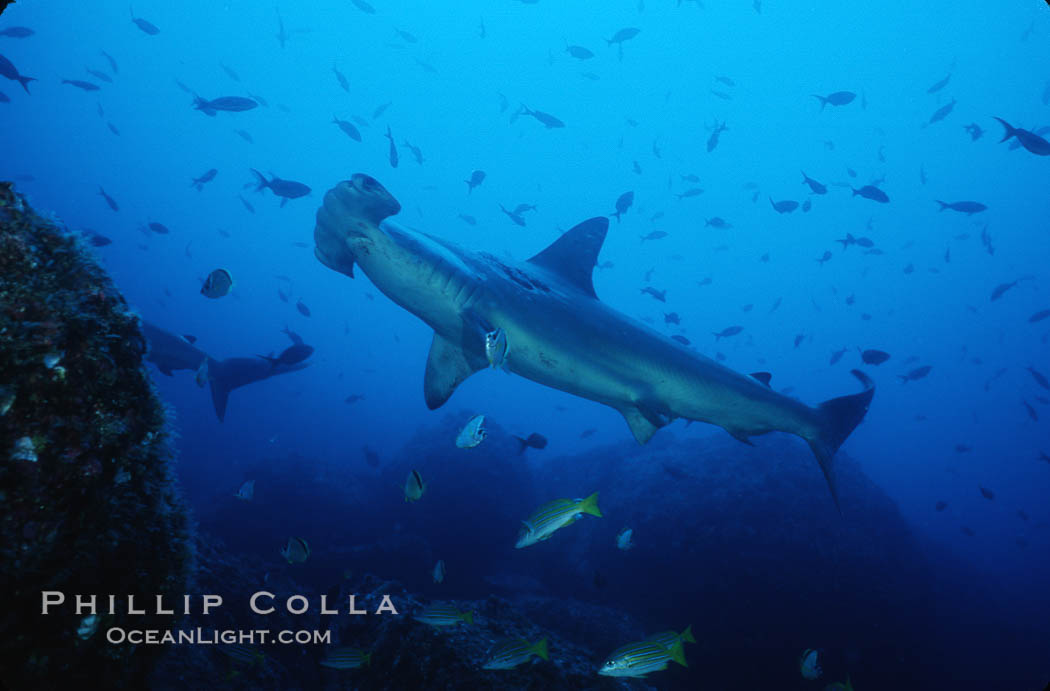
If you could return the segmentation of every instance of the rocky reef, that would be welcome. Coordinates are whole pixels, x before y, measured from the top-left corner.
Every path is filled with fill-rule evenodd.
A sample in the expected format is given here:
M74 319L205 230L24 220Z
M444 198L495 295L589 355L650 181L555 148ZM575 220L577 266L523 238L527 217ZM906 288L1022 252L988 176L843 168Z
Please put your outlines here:
M108 595L134 595L140 604L161 594L171 601L183 594L191 557L186 514L174 483L165 412L142 365L145 343L136 317L78 238L63 226L36 213L7 183L0 184L0 507L0 591L5 595L0 617L2 683L10 688L73 688L72 684L105 681L108 688L139 688L158 652L155 646L109 645L101 632L110 627L155 628L162 620L150 615L127 615L122 604L114 615L100 613ZM99 594L100 617L95 621L76 614L72 604L77 594ZM65 592L66 604L42 615L41 591Z

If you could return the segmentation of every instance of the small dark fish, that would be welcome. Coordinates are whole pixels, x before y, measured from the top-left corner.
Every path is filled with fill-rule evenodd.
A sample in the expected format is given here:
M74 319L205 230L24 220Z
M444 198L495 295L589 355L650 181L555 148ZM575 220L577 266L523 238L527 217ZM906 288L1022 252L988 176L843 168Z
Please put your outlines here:
M803 213L808 213L812 208L812 203L810 199L805 199L801 206Z
M113 57L105 51L100 51L100 54L105 57L109 64L112 72L115 74L119 74L119 68L117 63Z
M948 503L944 501L940 501L936 502L935 507L936 511L940 512L944 510L948 505Z
M972 451L972 447L964 444L956 444L954 447L955 452L960 453L967 453Z
M1039 460L1046 461L1044 462L1050 463L1050 455L1049 455L1045 452L1041 450L1040 449L1039 456Z
M310 309L299 299L296 304L296 308L303 316L310 317L311 313Z
M292 345L287 348L277 357L259 355L259 357L270 362L273 367L280 365L295 365L309 358L314 353L314 348L304 343L300 342Z
M820 258L815 259L821 266L832 258L833 254L829 251L825 251Z
M641 241L652 240L658 240L668 236L668 233L661 231L653 231L648 234L640 237Z
M107 74L99 70L87 68L86 71L91 75L107 83L112 83L113 81L111 77Z
M948 203L938 200L934 201L940 205L939 212L948 209L970 215L982 212L987 209L987 206L981 203L972 201L963 201Z
M723 100L734 100L731 94L722 91L711 89L710 93Z
M112 243L111 239L92 230L85 229L81 233L85 240L94 247L101 247L106 246Z
M930 86L927 90L927 94L932 94L937 92L944 88L949 82L951 77L950 73L942 79Z
M936 110L931 116L927 124L931 124L942 120L948 116L954 108L956 101L954 98L952 101Z
M716 339L716 342L720 340L721 338L735 336L743 331L743 326L731 326L723 329L722 331L713 333Z
M359 130L351 123L347 121L339 119L333 116L332 123L337 125L340 130L350 138L358 142L363 141Z
M227 270L219 268L212 271L207 277L201 288L201 294L212 299L217 299L228 295L233 285L233 280L231 275Z
M976 141L982 137L985 131L976 123L972 123L963 127L971 137L971 141Z
M240 82L240 77L233 69L221 62L220 61L220 66L223 71L232 79L237 82Z
M96 84L81 80L75 80L63 79L61 83L70 85L85 91L97 91L101 88Z
M891 357L890 354L880 350L870 349L861 352L862 361L866 364L877 366L887 361Z
M724 76L716 76L715 79L720 82L730 87L735 87L736 84L735 81L728 77Z
M827 186L807 176L803 170L802 174L804 178L802 184L807 185L810 187L812 193L820 195L823 195L827 193Z
M369 467L376 468L380 466L380 457L376 451L365 445L362 449L366 463ZM352 402L350 399L355 397L353 395L347 399L347 402ZM364 398L362 395L358 398Z
M274 175L269 181L263 174L254 169L250 169L258 178L256 189L257 193L268 188L277 196L282 198L281 207L283 208L288 200L303 197L311 192L311 188L302 183L294 181L282 179Z
M797 334L794 340L794 348L798 348L800 344L805 340L805 334Z
M107 122L107 126L110 131L115 135L120 137L120 132L116 126L111 122Z
M665 320L665 324L673 324L680 325L680 319L679 315L675 312L665 313L664 316Z
M832 353L829 363L830 365L834 365L841 359L848 349L844 347L841 349Z
M375 8L370 4L364 0L350 0L358 9L367 14L375 14L376 12Z
M1037 422L1039 419L1038 415L1036 411L1026 400L1022 399L1021 401L1028 415L1032 420Z
M507 209L501 204L499 204L501 211L505 214L517 225L525 228L526 224L524 217L519 213L514 212Z
M243 139L250 144L254 143L253 137L246 131L242 129L239 129L234 132L239 135Z
M904 383L911 381L916 381L924 378L929 374L933 366L925 365L911 370L904 375L897 375L900 380Z
M140 30L149 35L156 35L160 32L159 28L150 22L144 19L135 17L133 11L129 6L131 13L131 20Z
M620 44L635 37L640 33L640 29L631 27L621 29L615 33L611 39L606 39L607 45Z
M9 103L11 99L2 92L0 92L0 103Z
M580 60L586 60L594 57L594 53L588 49L582 46L566 44L566 51L570 56Z
M486 177L485 171L481 170L474 170L465 182L468 186L468 194L472 192L473 189L481 185L484 181Z
M28 27L20 26L14 26L0 30L0 37L17 38L26 38L35 34L34 30Z
M406 31L399 29L395 27L394 31L401 39L408 43L414 44L418 42L418 39L412 34Z
M217 111L232 112L242 112L256 108L258 104L255 100L244 97L230 96L207 100L197 96L194 101L194 108L201 111L209 116L214 116Z
M820 101L822 111L827 105L840 106L847 105L853 101L856 97L855 93L847 91L838 91L825 96L814 94L812 96Z
M30 93L28 87L28 83L37 79L29 77L20 74L18 70L12 62L2 55L0 55L0 75L13 81L18 81L23 87L27 94Z
M790 213L797 209L799 205L798 201L790 200L783 200L775 202L770 197L770 202L775 211L781 214Z
M640 290L641 293L650 295L655 299L661 302L666 302L666 290L658 290L652 287L648 286Z
M339 70L335 64L333 64L332 69L341 88L348 93L350 90L349 83L345 75Z
M466 223L471 226L476 226L477 222L476 218L472 216L464 214L459 214L458 217Z
M170 234L170 229L162 223L156 222L149 222L147 226L149 230L157 234L165 235Z
M521 108L518 113L520 115L526 115L531 116L541 123L548 129L565 127L565 124L559 119L547 113L532 110L523 104L521 104Z
M389 141L389 153L388 157L390 165L394 168L397 168L399 159L395 143L390 126L388 125L387 131L385 136Z
M402 141L404 146L409 149L417 163L417 164L422 165L424 161L423 155L420 148L410 143L406 140Z
M242 204L246 210L253 214L256 212L253 205L241 195L238 195L238 197L242 203Z
M969 537L973 537L976 535L975 531L971 528L967 526L962 526L960 529L962 533Z
M1015 137L1026 150L1036 155L1045 156L1050 156L1050 142L1033 132L1020 128L1015 128L1001 118L995 117L1003 126L1005 131L1003 137L999 142L1004 142ZM2 68L0 74L3 74Z
M986 488L982 486L979 486L979 490L983 497L989 500L995 500L995 494L993 491Z
M1035 323L1043 320L1050 316L1050 309L1045 309L1036 312L1029 317L1028 322L1031 323Z
M622 214L627 212L633 203L634 197L634 191L628 191L619 196L615 203L615 211L614 215L619 223Z
M203 185L213 180L216 176L218 171L214 168L207 171L199 177L194 179L191 183L191 187L195 188L199 191L203 190Z
M1032 377L1039 386L1050 391L1050 382L1045 375L1034 369L1034 368L1030 366L1026 368L1028 370Z
M119 211L119 206L115 200L111 196L106 193L104 189L100 185L99 190L99 195L103 197L109 207L115 212Z
M365 396L360 394L352 394L343 400L347 404L352 404L358 401L365 399Z
M539 450L543 449L547 446L548 442L547 438L537 433L532 433L527 438L523 438L515 436L514 438L518 441L520 446L519 451L519 455L524 452L527 448L534 448Z
M707 141L706 148L709 153L713 151L718 146L721 133L728 130L726 122L724 121L719 125L716 120L715 126Z
M996 301L1002 297L1008 290L1017 285L1017 283L1022 279L1019 279L1011 282L999 284L992 292L990 297L990 301Z
M733 227L730 223L720 217L717 216L705 219L705 227L714 227L717 229L729 229Z
M391 100L376 107L372 115L372 119L375 120L379 118L389 107L392 103Z
M1022 520L1027 521L1029 520L1029 515L1024 511L1019 509L1017 512L1018 515Z
M681 199L694 197L704 193L704 189L697 187L693 187L688 189L684 192L676 195L678 199L682 200Z
M877 187L873 185L865 185L859 189L851 188L854 196L861 196L864 198L881 203L888 203L890 200L887 194Z
M692 342L687 338L679 334L674 334L670 338L680 343L685 346L689 346Z
M413 58L416 63L426 72L429 74L438 74L438 70L432 65L418 58Z

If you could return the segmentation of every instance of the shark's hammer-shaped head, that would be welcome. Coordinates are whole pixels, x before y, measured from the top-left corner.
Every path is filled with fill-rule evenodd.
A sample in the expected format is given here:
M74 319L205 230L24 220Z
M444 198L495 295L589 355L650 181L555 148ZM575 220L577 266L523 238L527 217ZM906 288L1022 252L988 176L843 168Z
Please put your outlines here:
M402 209L400 204L375 178L359 173L353 175L349 181L344 181L327 192L322 205L317 214L314 237L315 241L315 255L323 264L352 278L354 261L353 241L361 238L376 239L383 233L379 227L383 220L398 213Z

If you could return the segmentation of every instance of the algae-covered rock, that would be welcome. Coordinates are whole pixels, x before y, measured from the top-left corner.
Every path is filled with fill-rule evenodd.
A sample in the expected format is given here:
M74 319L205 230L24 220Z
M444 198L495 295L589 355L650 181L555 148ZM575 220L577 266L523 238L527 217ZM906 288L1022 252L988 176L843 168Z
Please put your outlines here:
M9 184L0 184L0 504L0 591L5 595L0 617L0 664L4 684L11 688L74 688L70 683L105 681L107 688L138 688L159 647L107 644L105 632L112 627L144 629L170 627L172 616L126 614L128 594L152 612L159 594L172 604L182 595L190 558L186 515L172 479L165 413L142 366L145 344L138 321L106 275L68 229L35 213ZM98 594L98 620L90 620L73 608L76 594ZM66 602L42 615L42 591L64 592ZM116 614L108 614L108 595L117 595Z

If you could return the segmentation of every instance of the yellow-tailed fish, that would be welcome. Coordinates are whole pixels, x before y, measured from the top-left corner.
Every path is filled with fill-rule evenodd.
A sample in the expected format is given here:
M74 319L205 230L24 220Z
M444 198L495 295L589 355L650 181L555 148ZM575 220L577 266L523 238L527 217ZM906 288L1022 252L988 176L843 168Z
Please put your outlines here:
M497 644L490 652L489 657L481 669L488 670L504 670L511 669L529 661L534 655L549 661L547 639L543 638L535 643L530 643L527 639L519 637L505 640Z
M683 666L688 666L685 660L681 640L675 642L669 650L660 643L651 641L644 641L628 644L618 649L611 654L599 670L599 675L618 677L643 677L651 672L665 670L669 661L673 660Z
M477 446L483 441L486 436L486 431L483 427L484 419L484 415L479 414L470 419L458 435L455 442L457 447L462 448L472 448Z
M691 625L690 625L679 634L672 630L651 635L646 640L650 642L657 643L664 646L666 650L670 651L676 643L680 643L684 646L685 642L695 643L697 642L691 631ZM682 659L684 660L684 650Z
M589 514L598 517L602 517L597 501L598 492L583 499L560 499L552 501L538 508L529 518L524 521L515 547L519 549L550 538L553 533L561 528L572 524L583 514Z
M294 563L301 563L306 561L310 554L310 550L309 546L305 540L301 538L290 537L287 544L280 552L281 556L285 558L289 564Z
M405 502L414 502L420 499L424 494L426 487L418 471L413 469L407 476L404 488Z
M436 604L427 607L419 614L413 617L417 621L437 627L454 626L462 622L469 624L473 624L473 615L471 611L460 612L452 605Z
M809 680L814 680L820 678L822 674L822 670L819 664L819 658L818 651L813 649L805 649L799 659L800 672L804 679Z
M328 668L340 670L356 669L370 664L371 653L356 648L346 647L338 647L329 651L325 657L320 661L320 665Z
M633 540L633 529L624 527L616 537L616 545L618 549L626 551L631 549L634 545Z
M246 480L241 486L238 491L234 496L244 501L252 501L254 494L254 490L255 480Z
M498 328L493 331L487 333L485 337L485 348L486 356L492 368L499 369L505 369L505 364L506 358L509 353L509 346L506 333L502 328Z

